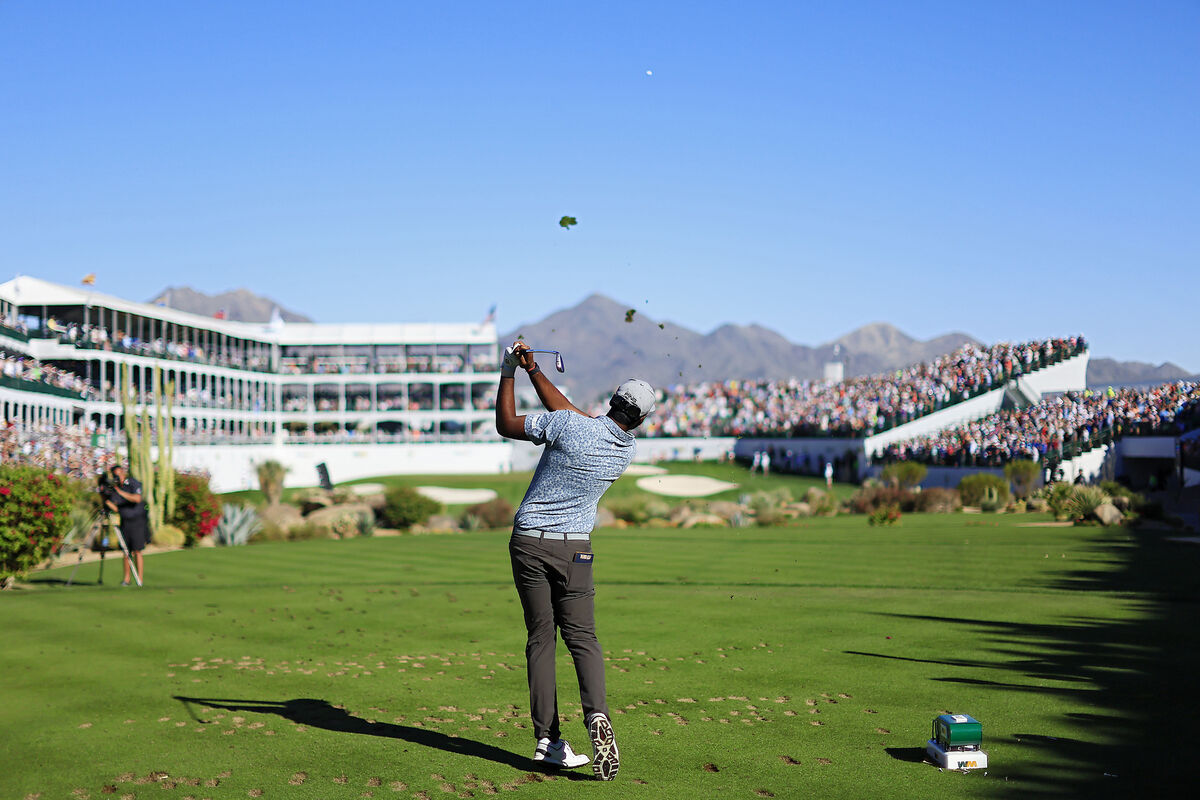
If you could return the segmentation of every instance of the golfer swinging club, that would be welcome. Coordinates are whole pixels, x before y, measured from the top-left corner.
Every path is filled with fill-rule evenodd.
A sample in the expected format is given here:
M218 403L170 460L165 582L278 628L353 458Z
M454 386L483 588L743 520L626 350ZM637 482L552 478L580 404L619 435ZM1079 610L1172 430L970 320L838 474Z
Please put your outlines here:
M496 403L496 428L502 436L546 446L517 514L509 547L514 579L522 606L528 635L526 651L532 722L537 743L533 760L552 766L578 767L588 763L587 756L574 753L568 743L560 738L555 675L555 635L557 627L574 661L587 728L593 745L592 771L601 780L613 780L619 768L618 750L605 698L605 664L595 633L594 611L593 556L590 540L600 497L631 463L636 447L632 432L655 408L654 391L646 382L632 378L621 385L612 397L607 415L593 418L576 408L543 374L525 344L519 341L506 349ZM518 366L525 369L542 404L550 413L516 416L513 377Z

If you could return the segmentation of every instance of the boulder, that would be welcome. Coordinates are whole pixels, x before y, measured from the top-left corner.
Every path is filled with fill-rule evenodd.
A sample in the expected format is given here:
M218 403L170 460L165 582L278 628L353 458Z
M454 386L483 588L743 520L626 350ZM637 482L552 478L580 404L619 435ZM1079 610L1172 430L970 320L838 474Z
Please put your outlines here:
M198 539L195 546L202 547L216 547L216 538L215 533L209 533L211 534Z
M669 515L668 519L673 526L679 527L690 516L695 512L685 504L674 507Z
M708 504L708 513L719 516L726 520L732 520L736 515L745 514L745 508L737 503L726 501L713 501Z
M1120 524L1123 519L1123 514L1111 503L1104 503L1097 507L1093 513L1096 519L1106 526L1111 526Z
M334 502L330 494L319 489L314 489L306 491L303 495L296 498L295 502L299 502L302 513L306 516L320 509L334 505Z
M810 487L806 492L804 496L804 502L807 502L811 506L818 506L826 499L826 492L823 490L816 487Z
M1115 508L1123 513L1128 511L1130 507L1130 499L1125 496L1117 496L1112 498L1112 504Z
M386 498L383 492L375 493L358 493L357 498L357 502L363 503L369 506L373 509L377 511L383 508L386 504Z
M719 515L711 513L693 513L688 516L680 523L679 527L684 528L693 528L698 526L711 527L729 527L729 522L725 518Z
M1044 513L1049 511L1049 505L1046 499L1041 497L1035 497L1027 500L1026 503L1026 508L1028 512Z
M303 515L298 507L288 504L280 504L272 506L267 506L260 510L259 515L264 524L274 525L283 530L287 530L303 521Z
M348 503L325 507L314 511L305 517L303 521L324 532L331 538L338 538L339 534L335 529L337 523L345 517L357 518L364 513L373 517L374 513L370 507L364 503Z
M812 508L810 504L806 502L798 502L790 505L790 508L795 511L795 515L798 517L808 517L812 516Z
M436 532L456 532L461 530L461 526L457 517L446 514L438 514L429 517L422 527L425 531Z

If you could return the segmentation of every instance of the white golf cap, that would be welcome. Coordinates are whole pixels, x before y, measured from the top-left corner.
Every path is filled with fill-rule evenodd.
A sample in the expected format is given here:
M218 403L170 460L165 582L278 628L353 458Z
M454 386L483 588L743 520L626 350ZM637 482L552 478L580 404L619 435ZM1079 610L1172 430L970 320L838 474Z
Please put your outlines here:
M648 382L640 379L633 378L626 381L619 386L613 395L610 405L619 398L637 411L639 416L644 418L653 412L656 407L655 392Z

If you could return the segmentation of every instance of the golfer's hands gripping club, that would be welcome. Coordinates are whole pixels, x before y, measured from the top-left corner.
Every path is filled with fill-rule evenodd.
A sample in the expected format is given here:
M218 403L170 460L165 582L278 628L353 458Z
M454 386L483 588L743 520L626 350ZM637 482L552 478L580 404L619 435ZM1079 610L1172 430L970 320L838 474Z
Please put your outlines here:
M513 377L518 366L528 371L536 367L536 361L530 352L528 345L521 341L517 341L505 349L501 372L502 377Z

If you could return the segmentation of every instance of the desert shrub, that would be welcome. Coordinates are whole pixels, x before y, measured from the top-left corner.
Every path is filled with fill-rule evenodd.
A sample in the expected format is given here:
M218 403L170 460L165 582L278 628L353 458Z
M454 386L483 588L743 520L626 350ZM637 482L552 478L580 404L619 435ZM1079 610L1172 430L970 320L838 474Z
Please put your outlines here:
M466 510L463 516L463 527L469 530L480 528L495 529L512 527L515 511L510 503L503 498L497 497L487 501L471 506ZM478 522L475 528L468 527L466 520L469 515L477 518Z
M868 518L869 525L874 526L892 526L900 524L901 516L901 512L899 508L893 504L889 506L882 506L871 512Z
M784 523L786 519L780 507L777 495L771 492L758 492L751 496L748 505L754 513L755 524L762 526L776 526Z
M468 531L476 531L485 528L483 521L479 516L468 511L463 514L460 519L460 525L463 530Z
M305 523L294 526L287 531L287 539L290 541L300 541L316 539L324 539L329 538L330 531L327 526L310 523Z
M1056 482L1044 488L1042 492L1042 497L1046 502L1051 513L1058 519L1067 519L1071 513L1071 503L1074 491L1074 487L1070 484L1061 482Z
M262 523L257 513L250 507L233 504L223 504L221 517L214 531L215 542L219 545L230 546L244 545L257 533L262 530Z
M275 523L268 521L264 521L260 532L251 539L249 543L254 544L269 542L277 542L286 541L290 539L289 530Z
M919 512L932 513L951 513L962 508L962 501L959 492L954 489L934 487L926 489L915 495L915 501L914 510Z
M765 492L773 498L778 505L784 505L793 502L795 498L791 490L786 487L782 486Z
M983 495L979 502L979 508L984 512L993 513L1001 510L1007 505L1007 501L1001 498L999 490L996 486L986 486L983 491Z
M0 465L0 586L6 586L15 578L22 575L47 558L70 528L72 508L79 493L76 485L49 471L29 466Z
M183 531L186 539L185 544L190 545L211 534L217 526L221 517L221 510L219 501L209 488L208 476L204 473L192 472L178 472L175 480L176 500L175 513L169 522Z
M1146 502L1144 495L1134 491L1128 487L1116 481L1104 481L1100 483L1100 488L1107 494L1114 499L1119 497L1127 500L1129 510L1136 512L1140 512Z
M257 465L256 470L260 488L264 495L268 505L277 505L282 499L283 486L287 468L278 461L268 460Z
M852 497L849 502L850 508L854 513L867 514L873 513L881 508L893 507L903 511L914 511L917 503L917 495L906 489L892 485L886 485L869 488L860 488Z
M1005 479L992 473L981 472L964 477L960 482L958 489L964 505L979 507L986 498L992 502L999 503L999 508L1007 505L1010 495L1008 483ZM995 497L989 497L985 491L990 487L995 489Z
M643 524L650 518L646 510L646 499L638 497L631 497L608 502L604 505L617 519L632 524Z
M441 510L441 504L406 486L396 486L386 490L384 506L378 512L379 519L386 527L406 529L416 524L422 523L434 514Z
M173 547L183 546L186 541L186 537L183 531L176 526L165 523L153 531L153 543L159 545Z
M816 487L810 487L806 492L804 501L808 503L813 515L817 516L822 515L832 515L837 513L837 502L832 494Z
M334 504L348 504L358 502L359 497L351 486L340 486L334 488L330 494L330 496Z
M1072 486L1072 494L1068 506L1070 516L1074 519L1082 520L1090 518L1099 506L1110 501L1110 497L1099 487L1082 485Z
M903 489L911 490L918 486L926 476L928 471L926 466L918 462L908 461L900 461L889 464L882 470L881 477L883 483Z
M348 511L339 515L329 523L327 527L330 532L338 538L344 539L362 536L370 536L374 533L375 523L374 513L360 510L358 511Z
M1031 460L1015 460L1006 465L1004 469L1005 476L1009 482L1016 497L1023 500L1032 493L1043 468L1038 463Z
M756 513L754 520L756 525L763 527L778 527L786 524L790 520L779 507L767 507Z
M665 500L653 498L646 501L644 508L646 514L649 519L654 519L667 520L671 515L673 510L673 506Z

